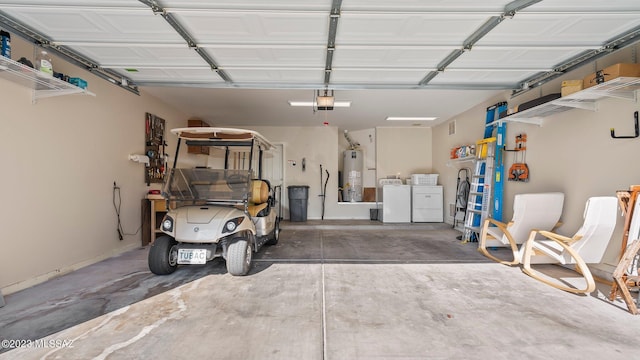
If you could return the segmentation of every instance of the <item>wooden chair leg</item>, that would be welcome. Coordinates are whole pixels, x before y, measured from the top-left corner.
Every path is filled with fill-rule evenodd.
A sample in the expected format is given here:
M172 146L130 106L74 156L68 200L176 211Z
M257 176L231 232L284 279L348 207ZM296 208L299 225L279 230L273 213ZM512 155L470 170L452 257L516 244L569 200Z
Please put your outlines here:
M478 251L490 259L499 263L510 266L517 265L521 262L518 255L518 250L517 246L514 241L509 234L505 233L509 241L513 256L513 260L510 261L501 259L489 253L489 252L486 246L486 240L489 235L488 233L489 221L485 221L485 223L482 228L479 241L478 247Z
M533 278L546 284L558 289L577 294L585 294L593 292L596 288L594 279L586 264L573 249L562 243L558 242L561 246L563 246L576 261L576 265L579 271L577 273L581 274L586 284L585 288L580 289L562 285L555 281L550 280L542 276L541 273L535 270L531 266L531 257L534 254L532 238L536 235L532 233L530 239L523 244L524 248L522 263L522 271Z
M614 283L610 293L609 300L614 301L619 294L626 304L630 312L635 315L638 315L638 310L628 289L626 282L627 275L626 273L629 266L640 249L640 239L636 239L627 247L620 262L614 271L613 275Z

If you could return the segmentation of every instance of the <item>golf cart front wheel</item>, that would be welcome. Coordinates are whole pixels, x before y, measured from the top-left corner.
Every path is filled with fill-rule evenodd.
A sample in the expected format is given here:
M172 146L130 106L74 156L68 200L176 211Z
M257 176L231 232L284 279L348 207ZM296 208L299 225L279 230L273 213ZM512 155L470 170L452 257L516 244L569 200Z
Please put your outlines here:
M175 251L174 247L177 243L172 237L164 235L157 238L153 243L149 251L148 258L148 265L151 272L157 275L167 275L173 273L177 267L177 251Z
M226 262L226 265L228 273L235 276L243 276L247 274L251 268L252 258L252 248L247 238L237 238L228 246Z

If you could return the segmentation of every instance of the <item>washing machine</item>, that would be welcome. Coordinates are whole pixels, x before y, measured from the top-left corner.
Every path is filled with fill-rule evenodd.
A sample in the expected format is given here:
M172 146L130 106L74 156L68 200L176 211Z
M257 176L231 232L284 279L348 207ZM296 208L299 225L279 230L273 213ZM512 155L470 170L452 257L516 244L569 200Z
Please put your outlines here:
M378 206L379 210L378 212L379 218L383 223L411 223L411 185L404 185L401 180L397 179L399 181L381 181L379 188L379 196L378 201L381 201Z

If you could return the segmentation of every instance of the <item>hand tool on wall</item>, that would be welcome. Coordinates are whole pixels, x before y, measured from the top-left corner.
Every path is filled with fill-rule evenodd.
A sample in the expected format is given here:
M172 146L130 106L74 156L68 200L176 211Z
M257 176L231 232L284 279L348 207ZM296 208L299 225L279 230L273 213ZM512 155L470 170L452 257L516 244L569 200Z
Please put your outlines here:
M526 144L527 138L526 134L520 134L516 136L516 144L514 149L508 150L504 150L515 152L514 157L514 162L509 170L509 175L508 180L513 181L529 182L529 169L526 163ZM521 161L519 163L518 158L521 157Z
M318 195L322 197L322 203L321 220L325 219L324 218L325 208L326 193L327 185L330 175L328 171L329 170L324 169L324 170L326 174L326 179L324 179L324 185L323 182L323 168L321 164L320 165L320 183L321 193L322 194Z
M610 129L610 133L612 138L620 139L623 138L636 138L640 136L640 132L638 115L638 111L635 111L634 114L635 130L635 134L633 137L632 135L626 136L616 136L615 133L615 129L613 128Z

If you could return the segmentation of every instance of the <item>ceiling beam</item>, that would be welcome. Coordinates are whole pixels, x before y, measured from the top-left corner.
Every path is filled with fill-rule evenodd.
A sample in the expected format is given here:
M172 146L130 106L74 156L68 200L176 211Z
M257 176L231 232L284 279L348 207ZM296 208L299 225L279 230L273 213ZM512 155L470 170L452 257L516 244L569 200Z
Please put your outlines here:
M489 90L512 90L519 85L514 83L495 84L471 83L429 84L425 86L421 86L414 84L400 83L378 84L373 83L361 84L331 84L331 90L366 90L370 89L383 90ZM288 90L309 89L318 89L323 87L324 85L320 83L281 83L259 82L234 82L233 87L248 89L284 89ZM177 82L148 80L137 81L138 86L159 87L185 87L208 88L215 88L228 89L229 85L223 82L185 81Z
M162 16L167 22L186 42L189 48L193 49L210 67L214 71L228 84L232 83L230 76L223 70L221 70L217 64L205 50L199 47L192 36L172 14L167 12L164 8L159 5L158 1L152 0L138 0L142 3L148 6L152 10L154 14Z
M479 28L473 33L463 42L462 49L455 49L443 60L438 65L438 72L430 71L419 83L420 87L426 85L441 72L445 71L445 69L466 51L470 51L474 45L502 22L506 18L510 18L514 16L516 12L541 1L542 0L515 0L505 6L503 13L499 16L492 16Z
M0 10L0 24L7 30L31 42L36 45L44 48L68 62L91 73L96 76L105 80L137 95L140 95L137 86L128 78L111 70L104 68L94 61L76 52L65 46L56 45L52 40L9 16Z
M326 56L324 73L324 83L325 87L329 85L331 76L333 57L334 52L335 48L335 43L337 31L338 22L340 17L342 2L342 0L333 0L330 14L329 23L329 28L327 44Z
M257 43L244 43L238 42L230 43L226 42L204 43L200 42L197 47L202 48L248 49L325 49L327 44L321 43L316 44L304 43L269 43L265 42ZM184 48L184 42L152 42L130 41L126 42L100 41L57 40L51 43L56 45L65 46L100 47L130 47L153 48ZM461 48L459 44L442 44L436 45L420 44L385 43L367 44L346 44L336 45L336 50L349 49L384 50L390 49L395 50L452 50ZM601 44L596 44L592 43L588 44L554 44L542 45L536 44L528 45L509 43L498 45L474 45L473 49L494 50L515 50L519 49L528 50L565 50L596 49L601 47Z

